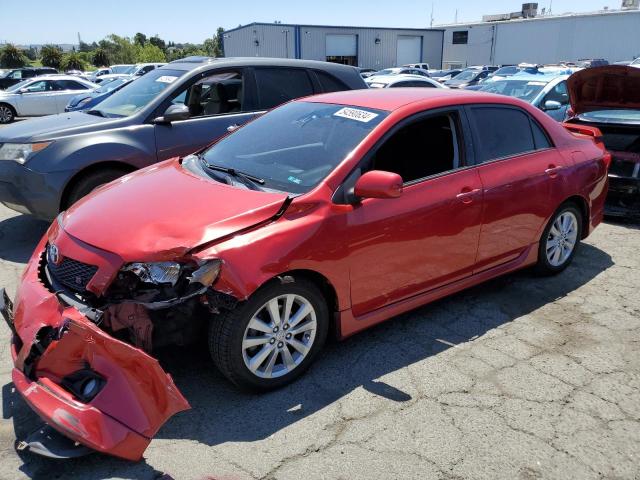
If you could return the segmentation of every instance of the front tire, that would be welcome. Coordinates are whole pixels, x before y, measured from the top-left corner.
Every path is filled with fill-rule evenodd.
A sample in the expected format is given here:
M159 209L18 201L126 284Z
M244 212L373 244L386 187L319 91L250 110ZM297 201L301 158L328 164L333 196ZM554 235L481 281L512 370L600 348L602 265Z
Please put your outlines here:
M128 173L126 170L114 168L105 168L87 174L79 179L71 188L67 196L63 206L63 210L67 209L79 200L90 193L97 188L118 178Z
M582 237L582 216L578 208L572 203L568 203L563 205L558 209L550 220L543 233L539 243L538 260L536 268L539 273L545 275L551 275L559 273L568 267L572 262Z
M329 315L326 301L319 289L311 282L304 279L295 279L294 282L282 283L275 281L262 288L233 310L223 312L211 321L209 332L209 349L216 366L234 384L244 390L253 391L266 391L281 387L292 382L307 370L325 343L329 324Z
M15 110L8 104L0 103L0 124L7 124L12 122L15 120L16 114Z

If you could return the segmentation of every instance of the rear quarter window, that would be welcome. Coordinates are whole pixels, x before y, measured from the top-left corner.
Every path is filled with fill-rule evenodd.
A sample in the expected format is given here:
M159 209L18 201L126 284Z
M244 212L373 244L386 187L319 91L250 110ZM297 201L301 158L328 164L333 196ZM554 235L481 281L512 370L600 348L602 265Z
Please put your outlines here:
M529 117L526 113L516 108L494 107L471 107L471 118L478 147L478 153L477 163L482 163L497 159L518 155L536 150L534 138Z
M314 93L312 83L308 73L304 69L292 68L255 68L255 76L258 92L259 103L261 109L269 109L282 104L290 100L311 95Z
M340 80L335 77L334 76L322 71L315 71L323 92L335 92L349 90L349 87Z

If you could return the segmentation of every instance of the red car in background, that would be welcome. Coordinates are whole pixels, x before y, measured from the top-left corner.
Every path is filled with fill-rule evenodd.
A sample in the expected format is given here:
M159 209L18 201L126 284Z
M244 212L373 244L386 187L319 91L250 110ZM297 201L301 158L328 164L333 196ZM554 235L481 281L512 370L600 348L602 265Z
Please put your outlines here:
M101 188L58 217L34 251L13 305L7 300L3 311L13 332L13 383L33 409L48 423L47 439L56 431L86 447L128 459L138 459L158 429L172 414L190 407L150 352L165 344L185 344L207 334L213 361L227 378L244 389L266 390L283 386L302 374L320 351L330 330L341 339L399 314L494 277L531 265L546 275L560 272L571 263L579 243L601 222L607 189L608 152L596 141L600 132L587 126L564 127L534 107L510 97L432 89L389 89L334 93L291 102L259 118L196 155L170 160L131 174ZM24 444L45 455L73 456L75 451L48 444L42 434Z

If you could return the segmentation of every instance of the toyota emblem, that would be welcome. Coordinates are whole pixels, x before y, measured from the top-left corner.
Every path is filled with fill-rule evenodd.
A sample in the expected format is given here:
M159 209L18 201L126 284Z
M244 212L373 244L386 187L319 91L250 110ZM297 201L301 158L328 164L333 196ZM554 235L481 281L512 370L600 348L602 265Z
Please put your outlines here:
M48 252L49 262L54 264L57 265L61 263L61 257L59 253L59 251L56 245L52 244L48 247Z

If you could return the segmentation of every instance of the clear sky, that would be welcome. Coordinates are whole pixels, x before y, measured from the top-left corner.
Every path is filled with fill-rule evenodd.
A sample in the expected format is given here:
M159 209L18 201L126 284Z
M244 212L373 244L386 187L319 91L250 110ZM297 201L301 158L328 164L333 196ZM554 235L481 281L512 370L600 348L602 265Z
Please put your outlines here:
M83 41L90 42L101 39L111 33L132 37L138 31L150 35L158 34L165 40L199 43L214 33L217 27L230 28L256 21L315 24L390 27L429 27L433 4L434 24L453 23L457 12L458 21L477 21L484 14L503 13L520 10L522 0L493 0L489 2L473 0L212 0L81 0L0 0L0 42L10 42L19 44L76 43L78 31ZM552 5L552 13L595 11L605 6L620 8L621 0L539 0L539 9Z

